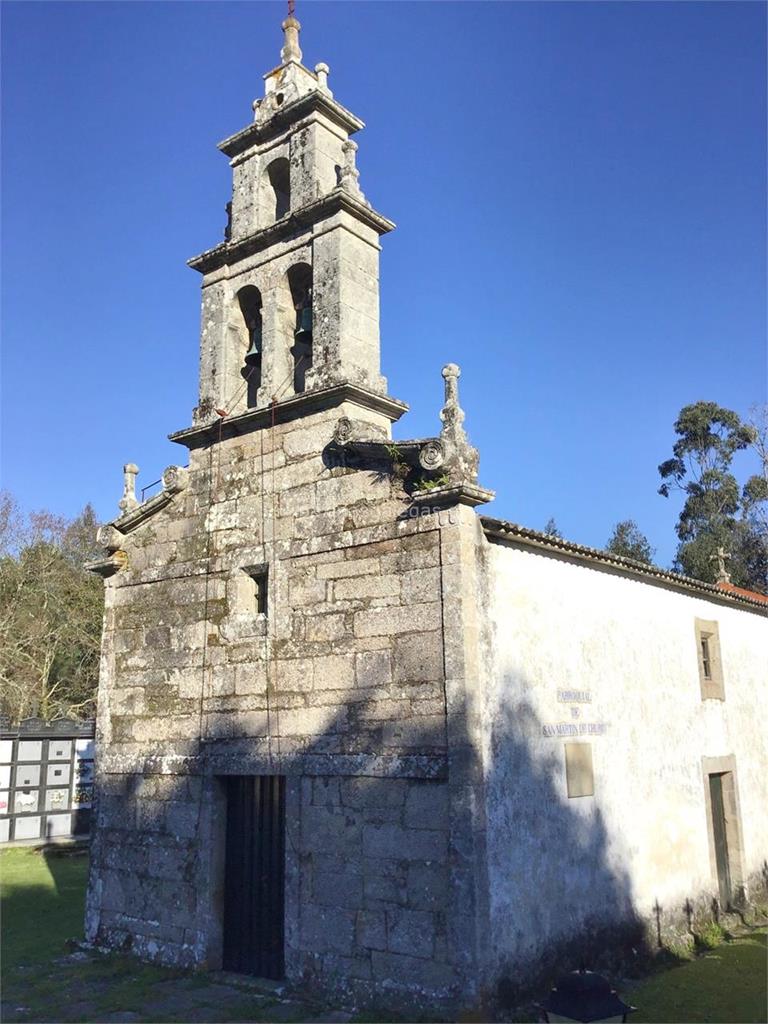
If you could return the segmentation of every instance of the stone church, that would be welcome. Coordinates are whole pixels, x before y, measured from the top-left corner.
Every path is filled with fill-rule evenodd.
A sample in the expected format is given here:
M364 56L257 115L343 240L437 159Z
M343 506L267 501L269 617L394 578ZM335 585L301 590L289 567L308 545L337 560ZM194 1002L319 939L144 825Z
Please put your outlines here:
M768 846L765 705L766 599L728 584L708 585L477 513L494 495L478 482L478 455L465 434L457 365L444 366L445 401L434 438L392 441L391 427L408 409L389 394L380 369L378 269L381 238L395 227L361 191L352 138L364 124L332 95L325 64L304 67L296 18L288 17L280 65L268 73L250 125L218 145L232 165L233 189L224 241L189 261L202 276L200 391L191 426L170 435L188 454L188 464L166 469L160 492L140 503L135 496L136 465L126 465L120 517L99 531L105 555L89 567L105 578L105 612L97 726L97 798L86 926L90 941L164 962L281 978L328 998L384 1006L471 1008L514 993L541 969L577 947L584 951L683 934L706 912L745 904L765 885Z

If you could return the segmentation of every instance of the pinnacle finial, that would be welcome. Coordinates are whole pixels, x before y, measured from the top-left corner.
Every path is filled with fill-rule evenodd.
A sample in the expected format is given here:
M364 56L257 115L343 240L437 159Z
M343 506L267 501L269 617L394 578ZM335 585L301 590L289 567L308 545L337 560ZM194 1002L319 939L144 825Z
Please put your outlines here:
M464 413L459 404L458 387L458 379L461 373L460 367L456 364L450 363L443 366L442 373L445 383L445 404L440 416L444 422L450 421L460 425L464 418Z
M284 44L281 50L281 61L283 65L293 61L300 63L302 58L302 53L299 43L299 34L301 27L293 12L293 3L289 1L289 11L288 16L282 23L282 28L284 36Z
M123 496L117 504L123 513L131 511L139 505L135 492L136 484L136 477L139 472L139 467L132 463L124 464L123 472L124 482Z

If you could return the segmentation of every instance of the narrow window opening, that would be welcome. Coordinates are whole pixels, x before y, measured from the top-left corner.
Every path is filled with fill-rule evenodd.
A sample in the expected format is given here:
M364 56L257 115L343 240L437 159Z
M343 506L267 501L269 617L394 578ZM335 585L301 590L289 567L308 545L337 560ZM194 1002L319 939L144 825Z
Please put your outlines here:
M251 599L251 608L256 614L266 616L268 613L268 569L265 565L248 567L244 570L250 578L252 584Z
M695 619L695 630L697 649L698 669L702 700L711 699L724 700L725 696L721 652L718 627L717 622L705 620Z
M701 636L701 647L702 667L703 675L706 680L712 680L711 659L709 644L709 638L706 636Z
M295 312L294 343L291 349L294 365L294 392L299 393L305 391L307 371L313 366L313 286L311 269L306 263L292 267L288 274L291 296Z
M247 404L249 408L256 405L258 390L261 386L262 372L262 301L260 291L253 286L247 286L238 291L238 300L244 324L248 347L244 357L244 365L240 373L247 382Z
M291 203L290 188L290 164L286 158L279 158L271 162L267 169L267 174L274 198L274 216L277 221L290 212Z

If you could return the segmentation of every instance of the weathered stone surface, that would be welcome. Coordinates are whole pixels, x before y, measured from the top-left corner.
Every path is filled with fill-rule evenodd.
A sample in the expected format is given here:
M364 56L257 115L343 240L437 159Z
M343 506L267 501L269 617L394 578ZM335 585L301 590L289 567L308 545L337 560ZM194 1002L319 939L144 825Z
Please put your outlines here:
M387 935L387 947L391 952L426 958L430 958L434 952L434 919L432 913L398 908L386 911Z
M413 636L395 637L393 645L393 658L394 672L393 677L396 682L418 683L441 679L443 675L443 654L440 631L434 631Z
M355 945L355 912L308 903L303 906L301 912L301 941L304 946L318 953L338 953L351 956Z
M448 818L449 809L447 789L443 786L426 783L420 785L409 786L406 802L404 820L405 825L411 828L444 829Z
M447 851L447 832L422 830L415 832L400 826L390 825L366 826L363 831L363 852L365 856L370 857L409 859L430 861L435 860L443 861Z
M356 942L358 946L367 949L387 950L387 928L385 911L359 911L356 920Z
M436 995L446 995L455 981L454 970L447 964L396 953L372 951L372 965L374 977L381 985L391 988L407 989L412 988L430 991Z

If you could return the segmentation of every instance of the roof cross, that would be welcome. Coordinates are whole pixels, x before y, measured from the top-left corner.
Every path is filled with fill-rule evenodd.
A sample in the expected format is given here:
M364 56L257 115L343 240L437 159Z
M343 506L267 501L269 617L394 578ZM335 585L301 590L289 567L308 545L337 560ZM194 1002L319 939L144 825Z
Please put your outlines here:
M718 568L716 579L716 583L731 583L731 578L729 573L726 568L725 561L731 557L722 546L718 546L715 553L709 557L711 561L717 560Z

